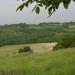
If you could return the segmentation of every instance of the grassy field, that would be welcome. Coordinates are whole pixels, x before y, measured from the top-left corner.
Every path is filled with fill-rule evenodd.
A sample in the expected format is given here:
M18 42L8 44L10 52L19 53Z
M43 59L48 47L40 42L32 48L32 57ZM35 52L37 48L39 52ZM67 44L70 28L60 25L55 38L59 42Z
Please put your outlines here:
M34 54L28 53L18 54L18 50L23 47L26 46L28 46L28 45L12 45L10 46L6 46L0 47L0 75L75 75L75 48L69 48L60 50L47 52L43 53L32 53ZM34 45L30 44L29 45L30 46L32 46ZM36 48L38 48L37 46L36 44Z

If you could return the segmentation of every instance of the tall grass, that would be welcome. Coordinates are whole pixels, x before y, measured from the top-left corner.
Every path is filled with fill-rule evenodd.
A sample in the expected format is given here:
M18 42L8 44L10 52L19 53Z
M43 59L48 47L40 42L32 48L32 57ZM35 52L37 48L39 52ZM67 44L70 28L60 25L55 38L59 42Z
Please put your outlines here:
M34 54L18 54L16 50L19 46L20 48L20 45L18 46L13 45L15 46L11 46L1 47L0 50L0 75L75 75L75 48L62 49L62 50L48 52L42 53L36 54L38 53ZM16 54L12 53L16 51Z

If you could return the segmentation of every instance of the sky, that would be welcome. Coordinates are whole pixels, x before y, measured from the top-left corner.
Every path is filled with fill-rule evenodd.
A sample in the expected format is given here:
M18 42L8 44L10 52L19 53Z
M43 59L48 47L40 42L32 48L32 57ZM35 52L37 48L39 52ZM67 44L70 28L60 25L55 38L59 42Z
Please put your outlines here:
M28 8L26 8L21 12L17 11L19 12L16 12L17 7L22 3L20 0L19 1L15 0L0 0L0 25L9 24L23 23L32 24L36 24L46 22L68 22L72 21L75 22L75 3L74 2L70 2L72 3L70 4L68 9L67 10L62 7L64 6L60 5L60 8L50 17L48 17L47 11L44 10L44 8L41 8L41 13L38 15L34 12L31 11L34 6L34 4L32 5Z

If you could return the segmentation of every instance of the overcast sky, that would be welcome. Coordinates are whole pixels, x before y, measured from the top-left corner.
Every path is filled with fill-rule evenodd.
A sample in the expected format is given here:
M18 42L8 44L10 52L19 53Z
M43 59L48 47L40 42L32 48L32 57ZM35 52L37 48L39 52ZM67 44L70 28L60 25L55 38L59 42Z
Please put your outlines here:
M48 17L47 11L45 11L42 7L41 13L38 15L34 13L31 12L32 9L34 5L32 5L28 8L26 8L21 12L16 12L16 8L23 2L19 1L17 3L17 0L0 0L0 25L3 24L9 24L22 23L26 23L30 24L44 22L64 22L75 21L75 3L71 2L70 7L69 5L69 9L65 10L62 6L62 4L59 9L60 10L57 10L50 18L46 18Z

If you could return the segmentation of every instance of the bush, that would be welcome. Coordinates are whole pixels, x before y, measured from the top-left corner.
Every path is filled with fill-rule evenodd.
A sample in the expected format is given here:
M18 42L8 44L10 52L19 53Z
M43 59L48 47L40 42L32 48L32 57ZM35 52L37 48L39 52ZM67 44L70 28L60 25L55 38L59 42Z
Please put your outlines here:
M64 48L75 47L75 34L68 33L66 34L67 33L63 34L62 35L59 39L58 44L55 48L55 49Z
M0 47L4 46L0 44Z
M55 51L61 48L64 48L60 45L62 44L58 44L52 49Z
M31 48L29 47L25 47L20 49L19 49L18 53L30 52L32 52Z
M73 34L67 34L63 35L63 36L60 43L63 48L67 48L72 46L75 42L75 35Z
M2 43L1 42L0 47L3 47L5 45Z

